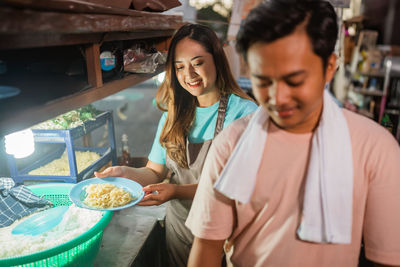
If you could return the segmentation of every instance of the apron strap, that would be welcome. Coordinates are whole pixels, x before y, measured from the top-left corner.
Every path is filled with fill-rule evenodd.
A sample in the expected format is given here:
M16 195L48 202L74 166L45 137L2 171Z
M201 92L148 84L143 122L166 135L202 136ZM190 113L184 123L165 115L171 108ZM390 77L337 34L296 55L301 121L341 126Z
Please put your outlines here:
M214 139L218 134L218 133L222 131L225 117L226 107L227 109L228 96L224 94L225 95L221 95L218 110L217 120L215 129L214 134Z

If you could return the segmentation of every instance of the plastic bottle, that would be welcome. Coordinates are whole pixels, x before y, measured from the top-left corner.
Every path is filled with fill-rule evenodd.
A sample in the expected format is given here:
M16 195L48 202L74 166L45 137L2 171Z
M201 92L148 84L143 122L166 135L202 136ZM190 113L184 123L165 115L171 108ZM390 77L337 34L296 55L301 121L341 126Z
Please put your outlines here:
M389 130L390 133L393 133L393 123L392 123L388 114L385 114L382 119L381 124L383 126L388 130Z
M108 81L117 78L121 78L123 71L123 50L121 42L106 42L101 45L100 50L100 61L102 73L103 81Z
M132 159L130 153L128 142L128 136L125 134L123 134L122 137L122 155L119 159L119 162L118 162L120 166L132 166Z

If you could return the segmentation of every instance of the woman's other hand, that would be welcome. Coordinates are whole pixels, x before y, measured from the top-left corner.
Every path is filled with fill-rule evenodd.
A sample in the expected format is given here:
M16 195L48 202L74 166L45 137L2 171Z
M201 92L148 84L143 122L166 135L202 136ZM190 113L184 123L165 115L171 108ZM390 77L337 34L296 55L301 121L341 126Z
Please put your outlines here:
M176 187L176 185L167 183L161 183L157 184L153 184L143 187L143 191L145 192L145 196L143 197L142 201L138 203L138 205L147 206L155 205L159 205L169 200L174 198Z
M146 166L147 167L135 168L127 166L114 166L106 168L103 172L94 172L94 174L97 178L116 177L121 177L133 180L137 182L143 186L159 183L162 181L161 177L165 177L167 172L167 168L162 164L154 163L149 160Z
M94 172L94 175L98 178L115 177L123 177L123 170L122 166L113 166L105 169L104 171L100 172Z

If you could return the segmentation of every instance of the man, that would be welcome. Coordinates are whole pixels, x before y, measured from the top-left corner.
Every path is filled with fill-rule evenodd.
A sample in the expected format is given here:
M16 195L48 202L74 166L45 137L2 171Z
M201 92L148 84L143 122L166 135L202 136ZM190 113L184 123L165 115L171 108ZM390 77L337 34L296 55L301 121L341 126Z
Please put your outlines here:
M364 244L366 257L378 266L400 265L400 151L398 143L386 130L371 120L339 107L324 90L324 85L332 79L336 66L336 57L333 53L338 31L335 11L328 2L304 0L295 1L273 0L261 4L252 10L242 25L237 38L237 49L243 56L248 66L254 94L261 107L253 114L238 120L218 135L210 149L192 207L186 224L195 236L189 260L189 266L221 266L221 252L225 249L228 266L357 266L362 240Z

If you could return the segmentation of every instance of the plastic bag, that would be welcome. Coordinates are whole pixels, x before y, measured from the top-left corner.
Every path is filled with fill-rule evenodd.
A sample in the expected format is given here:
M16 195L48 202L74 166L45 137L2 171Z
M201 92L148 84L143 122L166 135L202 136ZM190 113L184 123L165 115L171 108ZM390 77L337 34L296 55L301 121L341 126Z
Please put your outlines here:
M137 45L136 47L124 50L124 72L141 73L154 73L160 64L165 64L166 60L166 53L158 52L160 51L155 51L151 53L148 52L144 49Z
M181 3L177 0L153 0L149 1L139 0L132 0L132 3L135 10L153 11L160 12L165 11L170 9L181 5Z

